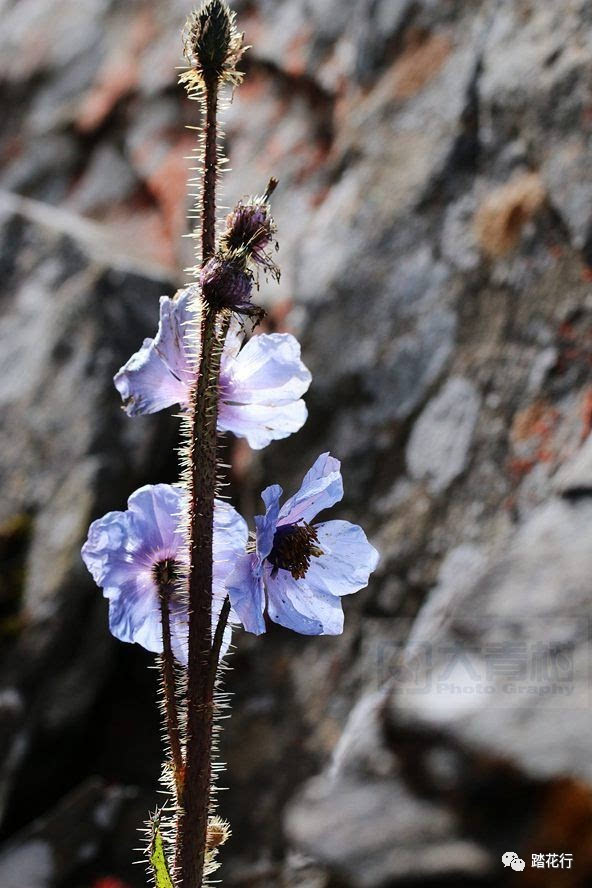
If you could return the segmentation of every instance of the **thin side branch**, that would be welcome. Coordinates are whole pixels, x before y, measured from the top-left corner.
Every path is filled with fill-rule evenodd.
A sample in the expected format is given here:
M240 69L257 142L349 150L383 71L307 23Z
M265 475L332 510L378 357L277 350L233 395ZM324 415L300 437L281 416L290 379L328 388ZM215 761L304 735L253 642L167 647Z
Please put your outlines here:
M210 653L210 681L213 689L215 684L216 676L221 649L230 611L230 601L227 595L224 601L216 628Z

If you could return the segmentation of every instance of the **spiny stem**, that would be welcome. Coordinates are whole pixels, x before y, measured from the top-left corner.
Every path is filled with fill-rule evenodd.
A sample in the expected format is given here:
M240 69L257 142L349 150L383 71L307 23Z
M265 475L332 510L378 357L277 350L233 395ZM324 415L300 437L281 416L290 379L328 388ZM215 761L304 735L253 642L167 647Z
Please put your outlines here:
M191 487L190 505L189 644L187 698L186 774L183 805L184 815L180 823L180 888L201 888L207 831L211 776L211 748L214 702L210 672L213 526L216 471L217 386L211 380L216 342L215 313L206 308L202 325L202 354L199 376L194 397L190 483Z
M162 672L166 722L166 727L170 745L178 805L182 805L183 789L184 766L180 735L180 728L176 692L175 668L171 640L169 602L173 587L168 584L162 586L160 590L160 603L163 641Z
M217 403L221 345L216 334L216 309L206 303L203 308L200 337L201 353L197 380L192 398L189 491L190 514L189 533L190 566L189 573L189 614L186 765L182 816L179 822L176 865L179 888L202 888L211 788L211 755L214 708L214 684L210 668L214 505L217 475ZM202 215L202 264L215 252L216 190L218 153L217 148L217 80L210 79L205 82L205 147Z

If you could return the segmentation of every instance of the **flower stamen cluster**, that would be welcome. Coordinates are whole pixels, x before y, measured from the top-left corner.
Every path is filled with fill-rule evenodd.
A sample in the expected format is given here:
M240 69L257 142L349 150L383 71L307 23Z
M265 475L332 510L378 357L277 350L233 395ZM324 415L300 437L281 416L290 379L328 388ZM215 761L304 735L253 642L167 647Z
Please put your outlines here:
M152 568L155 582L158 588L164 592L172 590L179 577L179 566L174 558L167 558L155 563Z
M273 566L272 577L276 577L279 569L288 570L294 579L304 579L313 557L317 558L324 554L319 545L319 540L315 528L304 521L301 525L286 525L277 528L274 536L272 549L268 556L268 560Z

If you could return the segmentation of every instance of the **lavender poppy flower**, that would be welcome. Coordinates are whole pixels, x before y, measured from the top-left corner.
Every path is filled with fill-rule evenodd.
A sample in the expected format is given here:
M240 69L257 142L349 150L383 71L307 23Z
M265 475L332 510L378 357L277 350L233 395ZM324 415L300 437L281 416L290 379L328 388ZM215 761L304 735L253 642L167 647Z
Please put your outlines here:
M345 521L338 520L312 524L315 515L342 499L343 488L339 461L325 453L319 457L304 478L300 490L280 507L282 488L277 484L263 490L262 498L266 507L265 515L256 517L256 547L254 552L244 555L237 563L226 584L232 606L246 630L259 635L265 631L265 612L272 621L305 635L339 635L343 629L343 613L340 597L357 591L366 586L370 575L378 563L379 554L369 543L362 529Z
M187 664L187 606L175 590L175 580L187 571L188 557L186 538L181 527L183 513L186 508L186 494L183 488L166 484L145 485L130 496L127 511L113 511L92 523L81 555L95 581L109 600L109 623L112 634L122 641L138 643L149 651L159 652L163 651L160 591L163 584L168 585L172 649L176 659ZM214 632L226 593L224 583L239 556L244 554L248 533L245 521L227 502L216 500L215 504L212 627ZM230 639L230 629L226 630L223 652L227 649Z
M261 449L273 440L283 438L300 429L306 420L307 410L302 397L310 385L311 375L301 360L299 343L291 334L263 334L252 337L241 349L242 338L238 322L233 321L224 347L221 363L218 429L246 438L252 449ZM155 412L177 403L184 408L188 406L191 382L195 374L195 363L188 341L187 329L197 320L192 307L195 291L191 287L180 291L174 299L162 297L160 303L160 321L156 337L145 341L141 348L119 371L114 378L115 385L121 396L129 416Z

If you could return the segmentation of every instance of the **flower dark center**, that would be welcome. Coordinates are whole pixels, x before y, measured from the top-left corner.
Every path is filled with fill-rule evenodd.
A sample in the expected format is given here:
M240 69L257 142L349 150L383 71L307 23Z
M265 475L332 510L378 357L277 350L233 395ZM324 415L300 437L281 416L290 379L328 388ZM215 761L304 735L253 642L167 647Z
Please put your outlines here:
M160 592L164 595L170 595L173 593L175 584L179 576L178 564L175 559L167 558L155 563L152 570L155 582Z
M272 550L266 558L273 566L272 577L277 574L278 569L283 569L289 571L295 579L303 579L310 565L311 557L318 557L324 553L318 545L318 538L315 528L304 521L302 524L283 525L277 528L274 537Z

